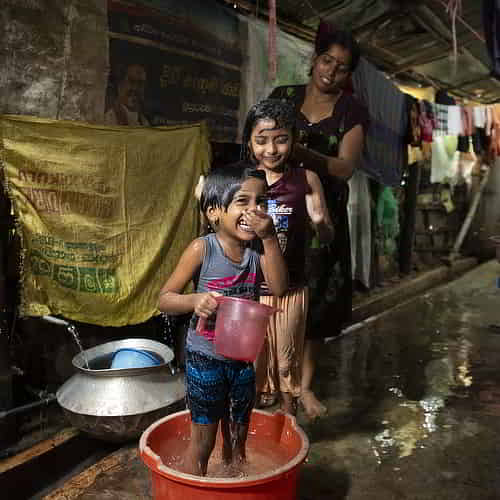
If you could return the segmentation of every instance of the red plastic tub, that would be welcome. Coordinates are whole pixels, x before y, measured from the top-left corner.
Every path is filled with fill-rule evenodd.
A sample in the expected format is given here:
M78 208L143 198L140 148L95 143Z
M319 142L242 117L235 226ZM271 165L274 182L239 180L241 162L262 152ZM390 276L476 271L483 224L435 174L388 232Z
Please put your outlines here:
M139 445L140 454L143 461L151 471L153 498L159 500L296 500L300 466L306 458L309 447L309 441L302 429L298 426L294 417L280 413L273 414L258 410L252 412L247 443L247 449L264 450L271 447L279 449L283 461L274 468L260 474L237 478L201 477L182 473L164 464L162 460L168 461L169 447L165 447L165 443L174 439L182 442L188 440L190 435L190 412L186 410L166 417L152 424L142 435ZM216 447L221 444L219 438Z

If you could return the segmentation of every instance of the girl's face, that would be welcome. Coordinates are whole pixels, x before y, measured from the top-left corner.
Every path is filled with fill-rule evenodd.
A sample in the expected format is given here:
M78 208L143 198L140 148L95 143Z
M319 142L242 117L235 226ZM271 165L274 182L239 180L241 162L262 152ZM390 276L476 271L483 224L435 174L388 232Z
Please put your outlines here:
M344 48L339 45L332 45L328 50L320 55L315 56L313 60L312 75L313 82L318 89L325 93L335 92L343 88L350 73L351 55L349 50Z
M283 169L292 149L293 141L292 131L284 128L276 128L276 123L274 119L262 119L257 122L252 131L248 145L256 160L259 167L265 170L279 171Z
M245 213L249 210L259 209L266 212L266 199L267 183L262 179L254 178L250 177L242 183L240 188L234 195L232 200L227 209L221 208L209 208L207 215L211 222L218 222L217 232L223 233L225 236L238 241L252 241L256 236L255 232L246 224Z

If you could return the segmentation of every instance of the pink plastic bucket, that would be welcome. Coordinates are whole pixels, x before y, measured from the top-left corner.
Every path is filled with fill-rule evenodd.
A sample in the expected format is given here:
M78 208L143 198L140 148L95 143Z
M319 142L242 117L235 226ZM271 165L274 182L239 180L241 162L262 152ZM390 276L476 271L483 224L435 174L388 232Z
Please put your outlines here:
M273 414L258 410L253 410L249 426L247 449L266 450L271 446L277 447L281 450L282 462L264 473L243 478L200 477L180 472L168 466L171 455L176 453L170 444L172 439L185 444L190 437L190 412L184 411L168 416L152 424L142 435L139 445L141 459L151 471L153 499L159 500L296 500L300 468L308 453L309 441L303 430L298 426L294 417L280 413ZM221 440L217 438L216 449L221 446Z
M239 298L221 296L216 299L219 303L217 311L215 329L215 348L217 353L228 358L232 359L252 362L256 360L263 345L270 316L279 310L255 301ZM204 330L205 320L200 319L196 330L200 331Z

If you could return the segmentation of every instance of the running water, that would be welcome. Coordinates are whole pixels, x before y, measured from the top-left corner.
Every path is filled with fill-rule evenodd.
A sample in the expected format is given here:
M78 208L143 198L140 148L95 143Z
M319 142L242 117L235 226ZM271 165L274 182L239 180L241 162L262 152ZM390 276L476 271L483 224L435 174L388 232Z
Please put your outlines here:
M70 332L82 355L85 365L86 368L89 369L89 366L87 358L82 346L78 333L75 326L72 324L68 324L66 329Z

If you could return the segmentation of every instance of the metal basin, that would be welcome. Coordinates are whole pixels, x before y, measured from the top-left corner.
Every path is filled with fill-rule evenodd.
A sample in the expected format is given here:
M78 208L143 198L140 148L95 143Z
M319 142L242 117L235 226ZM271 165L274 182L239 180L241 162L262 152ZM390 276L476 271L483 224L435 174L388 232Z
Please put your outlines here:
M158 419L185 408L185 387L182 374L173 372L170 365L174 357L172 350L163 344L147 339L127 339L103 344L87 350L75 356L72 362L77 371L57 392L58 402L73 425L91 436L108 441L119 442L137 438L152 423ZM146 350L158 356L162 361L158 366L139 368L115 369L109 368L115 351L124 347Z

